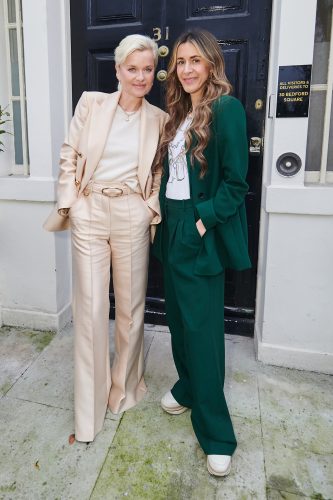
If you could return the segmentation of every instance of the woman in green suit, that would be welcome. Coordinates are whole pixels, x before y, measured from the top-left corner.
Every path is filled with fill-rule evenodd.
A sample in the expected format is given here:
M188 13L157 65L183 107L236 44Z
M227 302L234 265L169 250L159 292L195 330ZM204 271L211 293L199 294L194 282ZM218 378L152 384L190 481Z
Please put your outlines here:
M209 32L195 31L183 34L176 42L169 65L167 91L167 110L170 116L163 135L155 167L163 166L160 200L163 221L158 227L154 245L154 253L163 262L167 318L171 334L173 355L179 378L175 385L161 400L162 409L171 414L179 414L190 408L193 428L201 447L207 455L207 467L211 474L222 476L229 474L232 455L236 447L236 439L223 391L225 366L224 357L224 271L227 267L240 270L250 267L247 245L247 228L244 201L248 186L245 180L247 169L247 143L245 113L242 104L235 98L230 96L231 86L226 77L224 60L217 41Z

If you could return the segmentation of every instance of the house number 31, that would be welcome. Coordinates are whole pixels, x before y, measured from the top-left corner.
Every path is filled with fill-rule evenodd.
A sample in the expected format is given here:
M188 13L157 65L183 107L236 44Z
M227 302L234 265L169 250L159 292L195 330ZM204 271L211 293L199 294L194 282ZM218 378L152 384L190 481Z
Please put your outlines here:
M154 27L153 30L153 37L155 41L159 41L161 40L163 35L162 32L162 28L160 27ZM166 26L165 29L165 40L169 40L169 26Z

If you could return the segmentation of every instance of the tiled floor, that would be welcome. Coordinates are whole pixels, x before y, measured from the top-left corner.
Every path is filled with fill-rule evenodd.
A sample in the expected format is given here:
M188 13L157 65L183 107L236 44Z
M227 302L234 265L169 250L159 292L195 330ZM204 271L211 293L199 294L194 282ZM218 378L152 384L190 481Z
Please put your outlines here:
M70 447L68 437L73 431L73 388L72 329L71 324L59 334L4 327L0 329L0 499L58 500L77 499L103 499L201 500L220 499L237 500L260 499L333 499L333 377L324 375L261 365L255 360L253 339L231 336L226 339L227 375L225 389L239 444L234 456L232 471L227 478L213 478L206 470L205 457L193 434L189 412L176 416L166 415L159 406L160 398L176 379L170 348L170 337L166 328L146 325L145 335L147 398L136 407L119 416L108 413L103 430L92 444L76 443ZM112 358L113 350L111 321L110 328Z

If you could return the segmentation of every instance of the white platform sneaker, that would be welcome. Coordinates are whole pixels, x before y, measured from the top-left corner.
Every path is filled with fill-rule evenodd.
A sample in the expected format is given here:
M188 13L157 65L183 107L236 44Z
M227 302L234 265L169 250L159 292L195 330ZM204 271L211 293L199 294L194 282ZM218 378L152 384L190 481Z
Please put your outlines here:
M224 476L228 475L231 469L231 456L225 455L207 455L207 468L210 474L217 476Z
M188 408L181 405L176 401L171 392L172 391L168 391L163 397L161 400L161 405L164 411L165 411L170 414L175 415L181 414L187 410Z

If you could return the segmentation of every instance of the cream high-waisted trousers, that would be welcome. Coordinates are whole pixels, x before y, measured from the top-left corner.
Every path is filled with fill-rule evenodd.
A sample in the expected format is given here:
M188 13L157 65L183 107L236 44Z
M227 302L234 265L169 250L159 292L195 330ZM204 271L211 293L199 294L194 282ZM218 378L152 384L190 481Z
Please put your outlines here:
M75 396L75 436L78 441L92 441L102 427L108 405L114 414L123 411L133 406L141 400L146 391L143 375L144 367L143 344L144 313L149 249L149 226L153 216L150 210L140 194L132 192L125 186L125 192L118 196L121 191L110 187L110 183L88 185L84 193L70 209L70 217L72 234L73 276L73 311L75 334L74 350L75 374L74 388ZM115 357L111 370L109 354L109 298L110 264L112 268L116 312L115 329Z

